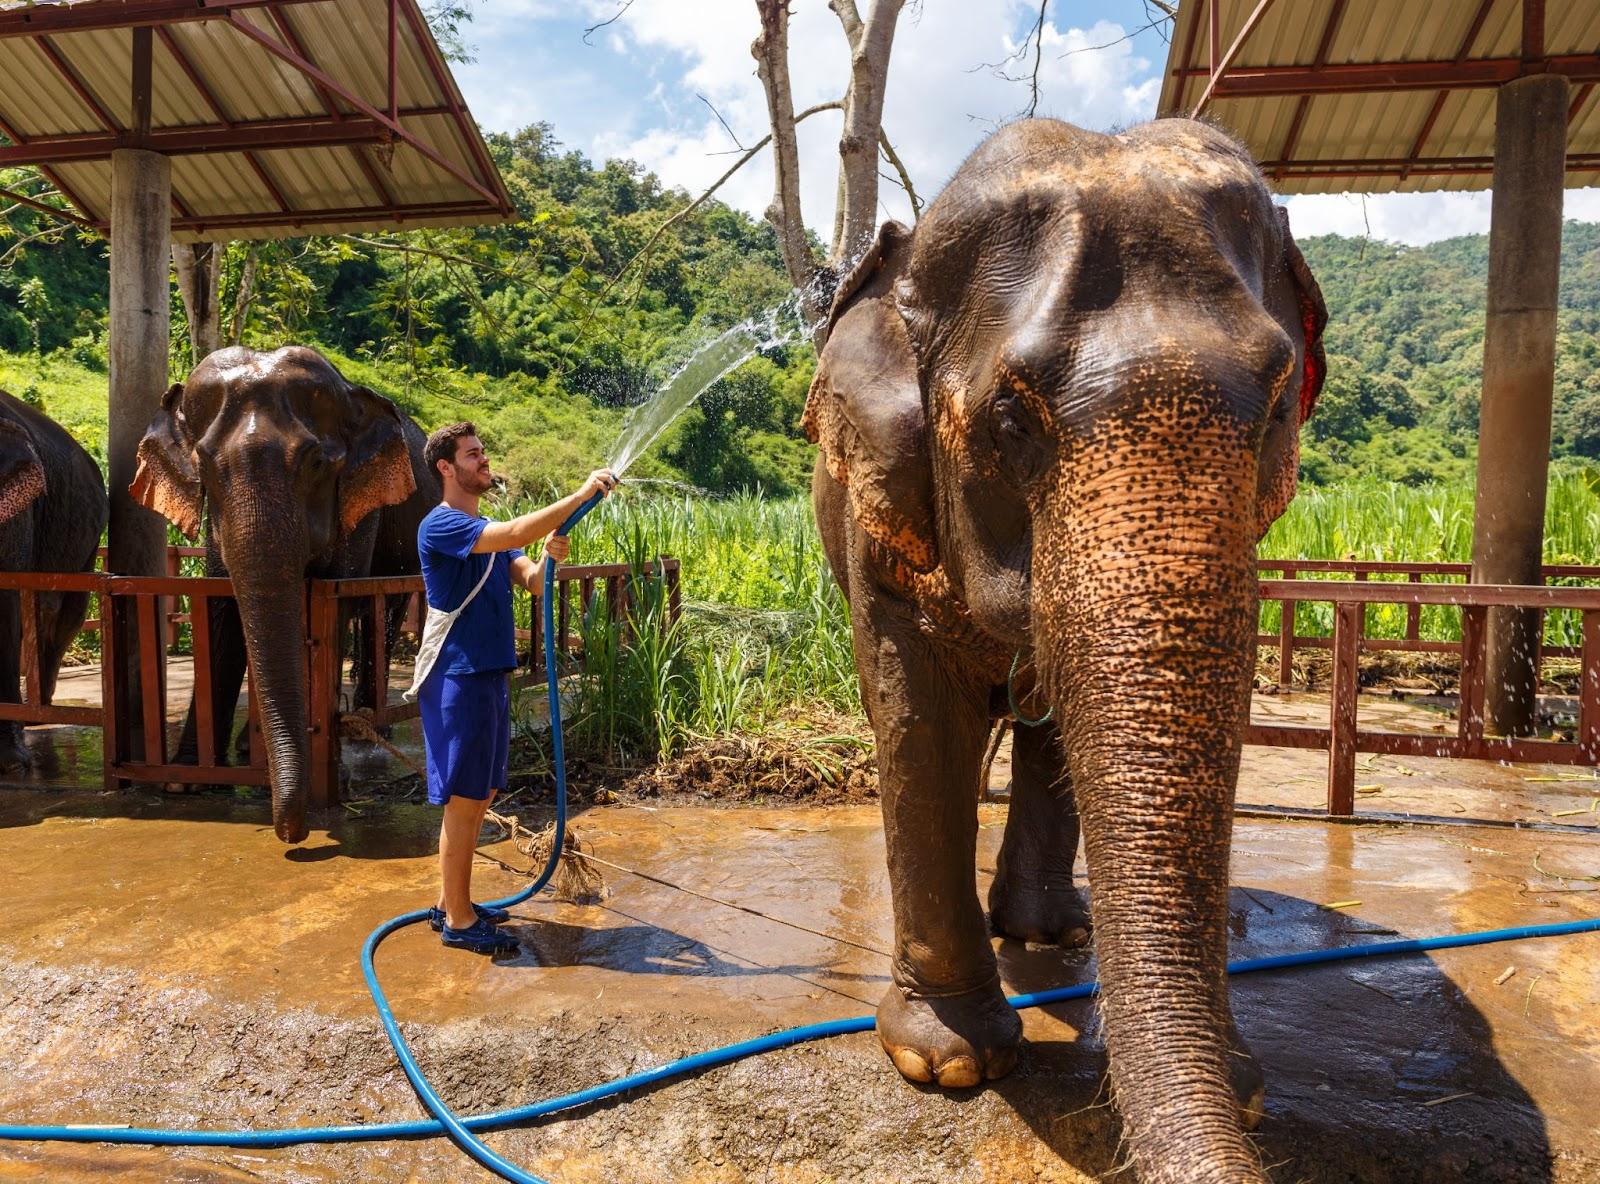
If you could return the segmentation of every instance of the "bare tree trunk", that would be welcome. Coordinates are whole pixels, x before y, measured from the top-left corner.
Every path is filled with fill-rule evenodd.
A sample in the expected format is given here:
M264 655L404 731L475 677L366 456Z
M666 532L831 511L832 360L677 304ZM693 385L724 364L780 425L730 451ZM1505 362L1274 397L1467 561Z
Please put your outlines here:
M751 46L769 108L774 162L774 198L765 215L777 231L780 250L791 281L800 292L811 314L821 310L809 306L823 302L814 294L820 266L808 242L801 209L799 182L799 164L794 111L787 55L788 0L755 0L763 30Z
M220 348L221 338L219 291L221 252L216 243L202 242L191 244L173 243L172 251L180 295L187 315L193 364L197 364L208 355Z
M242 270L239 286L235 299L233 316L229 339L230 345L237 345L241 343L243 332L254 296L254 290L258 259L258 244L253 242L249 246Z
M893 39L903 0L877 0L868 19L861 20L854 0L830 0L830 6L842 23L851 51L851 76L840 143L842 216L836 223L836 236L829 261L836 267L844 267L867 247L876 228L878 213L878 157L887 75Z

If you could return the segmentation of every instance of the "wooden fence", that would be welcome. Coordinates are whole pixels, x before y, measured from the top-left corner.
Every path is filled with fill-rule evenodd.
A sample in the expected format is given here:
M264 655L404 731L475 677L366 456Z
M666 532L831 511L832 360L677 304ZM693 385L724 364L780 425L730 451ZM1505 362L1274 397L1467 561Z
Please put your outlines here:
M250 764L229 766L213 740L212 687L218 673L211 649L211 620L217 612L232 611L233 589L228 578L168 576L139 577L89 573L0 573L0 592L16 591L22 613L21 702L0 702L0 719L30 724L71 724L102 729L106 788L125 783L267 785L265 750L260 740L260 708L246 672L246 704L251 727ZM401 633L418 631L423 584L419 575L384 579L306 580L303 644L306 654L311 805L327 805L337 800L340 722L345 707L345 658L349 651L347 628L355 617L383 622L388 606L404 612ZM101 635L101 705L54 706L42 703L36 596L43 591L82 591L92 595L90 631ZM571 625L601 599L616 619L624 619L634 594L632 569L626 564L560 566L556 583L560 643L567 654L581 656L581 636ZM168 745L168 669L171 642L180 623L190 625L198 760L180 764ZM385 628L366 628L356 634L375 673L377 703L370 722L381 728L417 716L416 704L388 703L391 656ZM544 683L543 633L538 628L517 631L527 660L518 678L535 685ZM664 557L648 579L662 579L666 586L669 622L681 612L679 560ZM539 596L530 597L533 623L540 621ZM125 688L137 681L138 703L130 703ZM133 661L138 665L136 681L128 678ZM173 571L181 553L168 556Z

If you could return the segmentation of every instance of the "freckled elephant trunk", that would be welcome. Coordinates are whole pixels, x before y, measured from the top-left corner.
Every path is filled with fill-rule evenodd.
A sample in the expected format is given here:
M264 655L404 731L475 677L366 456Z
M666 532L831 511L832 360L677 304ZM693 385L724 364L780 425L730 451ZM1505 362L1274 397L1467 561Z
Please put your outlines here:
M1033 626L1043 679L1055 705L1085 834L1105 1028L1114 1091L1142 1182L1264 1181L1258 1159L1243 1136L1235 1087L1225 965L1231 815L1252 677L1258 593L1253 569L1256 464L1240 440L1205 440L1190 422L1182 433L1162 432L1143 422L1108 467L1103 454L1077 472L1066 466L1036 529Z
M265 522L235 506L223 537L223 552L231 572L252 674L252 694L257 702L266 750L275 832L284 843L299 843L307 837L306 808L309 785L309 750L304 617L304 547L298 539L285 537L281 520Z

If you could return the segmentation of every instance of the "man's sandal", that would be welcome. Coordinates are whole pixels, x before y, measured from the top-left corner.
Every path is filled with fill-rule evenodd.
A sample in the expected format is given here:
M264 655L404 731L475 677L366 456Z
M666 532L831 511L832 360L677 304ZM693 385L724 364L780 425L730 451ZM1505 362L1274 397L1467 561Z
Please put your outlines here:
M505 909L474 903L473 907L478 919L497 925L511 918L509 912ZM445 925L446 917L445 910L433 906L429 911L429 925L436 932L441 932Z
M514 937L500 930L492 923L481 918L467 928L458 930L445 925L441 932L442 943L447 947L467 949L477 953L490 955L515 952L521 947Z

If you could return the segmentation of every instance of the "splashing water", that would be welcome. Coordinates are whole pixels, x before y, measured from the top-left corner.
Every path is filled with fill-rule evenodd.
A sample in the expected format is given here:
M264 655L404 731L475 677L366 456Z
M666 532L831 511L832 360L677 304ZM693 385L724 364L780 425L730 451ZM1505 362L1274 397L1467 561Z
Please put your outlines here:
M796 300L792 299L730 328L698 348L646 401L632 408L625 418L607 466L618 478L688 408L712 385L759 352L795 341L808 331Z

